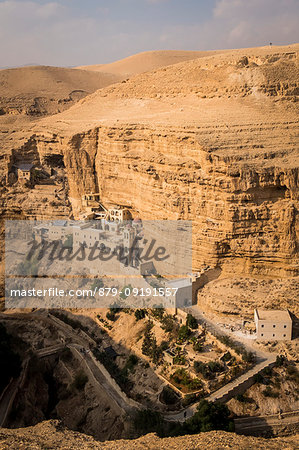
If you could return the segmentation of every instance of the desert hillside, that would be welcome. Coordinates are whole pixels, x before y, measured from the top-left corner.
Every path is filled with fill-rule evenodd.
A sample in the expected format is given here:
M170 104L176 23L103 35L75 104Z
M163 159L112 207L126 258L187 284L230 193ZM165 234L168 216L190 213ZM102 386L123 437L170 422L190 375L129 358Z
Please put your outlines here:
M115 62L108 64L99 64L84 66L78 66L77 69L82 69L90 71L104 72L127 77L134 75L159 69L159 68L171 65L190 60L217 54L225 51L149 51L136 54Z
M286 449L296 449L298 436L287 437L283 438L275 438L270 441L268 439L240 436L222 431L202 433L198 435L159 439L156 435L152 434L147 435L136 440L119 440L112 442L97 442L92 437L69 430L60 425L58 421L43 422L33 427L12 430L3 428L0 432L0 444L2 449L39 449L44 448L67 449L78 449L79 447L83 450L92 449L107 449L115 450L120 448L125 450L138 449L171 449L184 450L191 449L216 449L237 448L241 450L246 450L253 448L260 450L269 448L277 450Z
M298 56L299 44L286 47L246 49L229 51L210 56L206 56L161 68L152 72L139 74L114 86L97 92L80 102L66 114L55 119L45 122L45 126L60 126L54 123L59 121L65 133L73 133L73 122L78 132L97 123L123 122L128 123L134 121L157 124L198 126L210 120L225 122L228 126L239 117L240 123L244 121L240 113L245 116L254 116L254 109L261 110L264 105L272 110L272 114L284 114L277 107L283 106L282 102L276 105L277 101L296 101L298 78ZM262 113L265 118L270 110ZM80 124L78 120L79 114L81 118ZM251 110L246 106L252 106Z
M31 116L40 116L46 114L54 114L62 111L68 108L77 101L96 90L107 86L120 80L117 75L105 73L96 73L64 68L45 66L31 66L27 67L0 70L0 115L6 115L25 114Z

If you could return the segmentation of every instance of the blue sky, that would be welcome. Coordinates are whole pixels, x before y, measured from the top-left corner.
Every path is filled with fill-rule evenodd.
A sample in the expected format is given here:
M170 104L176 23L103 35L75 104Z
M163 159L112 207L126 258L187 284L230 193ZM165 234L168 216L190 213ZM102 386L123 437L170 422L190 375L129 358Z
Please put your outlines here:
M266 45L270 43L279 44L299 42L298 22L299 16L299 0L105 0L0 0L0 67L34 64L65 66L106 63L146 50L174 49L183 50L203 50L225 48L236 48Z

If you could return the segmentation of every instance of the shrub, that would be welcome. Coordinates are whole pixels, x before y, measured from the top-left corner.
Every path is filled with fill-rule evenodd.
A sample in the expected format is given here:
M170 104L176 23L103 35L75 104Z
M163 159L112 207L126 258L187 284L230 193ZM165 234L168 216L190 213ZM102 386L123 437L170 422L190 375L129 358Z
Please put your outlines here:
M199 342L195 342L193 345L193 350L198 352L202 352L203 350L203 345Z
M196 378L194 380L188 373L185 369L181 368L177 369L171 377L176 384L178 385L185 386L187 389L192 390L200 389L202 386L202 381Z
M35 276L38 274L39 260L38 262L36 255L29 260L26 260L18 265L18 270L20 274L20 275L29 276Z
M242 360L245 362L250 363L254 362L255 358L254 354L251 352L244 351L243 353L242 351Z
M298 372L297 368L294 366L290 365L287 367L287 371L288 375L292 376L297 374Z
M144 309L137 309L134 314L135 314L136 321L138 321L146 317L146 310Z
M268 367L266 367L263 372L263 374L270 377L272 374L272 368Z
M174 391L173 389L172 389L168 386L164 386L162 392L161 391L161 396L160 398L162 402L168 405L172 405L178 402L179 399L177 395Z
M232 356L230 352L226 352L222 357L221 359L223 362L227 362L231 360L232 358Z
M117 318L116 313L113 311L108 311L106 315L106 318L111 321L115 321Z
M262 391L263 395L266 397L277 398L279 397L279 393L275 391L273 391L268 385L265 390Z
M179 330L178 335L179 340L185 341L190 337L192 333L190 329L187 325L182 325Z
M68 235L67 234L66 239L63 244L63 247L68 248L72 248L73 246L73 235Z
M219 362L215 361L211 361L208 363L208 367L211 372L215 373L219 372L223 372L224 370L224 366Z
M190 390L197 390L201 389L203 385L201 380L197 379L199 378L196 378L192 379L188 385Z
M173 364L180 365L184 365L186 364L186 360L184 356L179 354L180 355L176 355L173 359Z
M164 351L168 349L169 347L169 342L165 340L163 340L160 345L161 350Z
M101 362L105 367L107 370L124 392L129 393L131 389L132 385L132 384L129 380L127 375L127 371L126 366L122 371L115 362L107 355L105 351L102 352L97 349L93 349L93 353L97 360Z
M299 373L298 369L294 366L293 365L289 365L288 367L287 365L287 370L288 378L291 380L297 382L295 383L299 383Z
M238 365L234 365L232 368L231 372L233 377L235 377L239 375L242 371L242 368Z
M245 355L247 352L243 346L237 343L230 337L226 335L217 335L217 339L221 342L228 347L232 348L238 355L243 354Z
M186 370L182 368L179 369L178 368L172 376L175 382L179 384L185 385L185 386L189 383L191 378L190 377Z
M282 367L284 365L285 361L285 357L282 355L277 355L275 364L277 368L278 367Z
M191 404L196 402L198 398L198 395L196 394L186 394L182 401L182 406L185 407L190 405Z
M165 332L170 333L174 331L177 327L177 324L173 316L169 315L164 315L162 321L162 328Z
M264 382L264 378L263 377L261 374L262 373L257 373L259 374L254 375L254 381L255 383L259 383L259 384Z
M136 364L137 366L138 362L139 361L137 356L133 354L131 354L128 358L125 367L125 369L129 371L133 371Z
M130 292L132 292L133 288L131 284L128 285L123 287L122 289L122 293L120 294L120 298L122 298L123 300L127 300L125 299L129 296L127 294Z
M152 356L152 350L154 345L156 345L156 339L153 334L151 330L152 326L150 325L152 325L150 321L149 320L147 324L145 330L144 337L142 345L142 353L147 356Z
M177 436L189 434L195 434L206 431L217 430L234 431L234 424L229 418L230 413L226 405L222 404L209 402L205 400L201 400L196 412L192 417L182 424L173 422L172 423L164 421L159 413L149 410L139 411L135 417L134 423L136 430L140 431L140 434L145 434L151 432L156 432L159 437L172 436Z
M121 307L120 309L118 305L117 302L114 303L109 306L109 308L110 312L115 313L115 314L123 310L122 309Z
M198 327L198 323L195 317L191 314L187 314L186 324L189 328L193 329L197 329Z
M160 362L162 355L163 352L162 347L157 345L156 339L151 330L153 325L151 321L148 321L144 335L144 337L142 345L142 353L145 355L150 357L155 364L157 364Z
M208 365L200 361L194 361L194 369L196 372L197 373L201 373L203 377L207 379L211 379L214 378L214 374L211 371Z
M152 315L157 319L160 320L162 320L165 312L165 309L163 307L159 307L157 306L155 307L151 310Z

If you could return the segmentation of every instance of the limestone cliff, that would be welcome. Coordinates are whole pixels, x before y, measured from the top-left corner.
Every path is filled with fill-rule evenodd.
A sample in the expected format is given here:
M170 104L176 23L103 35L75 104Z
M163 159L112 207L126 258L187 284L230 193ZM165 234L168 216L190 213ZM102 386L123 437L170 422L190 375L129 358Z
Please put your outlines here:
M279 166L279 159L265 162L266 152L242 159L239 154L227 156L215 154L199 143L198 131L173 128L129 126L116 128L103 127L75 135L61 147L70 189L69 193L75 213L79 211L81 195L86 192L100 192L103 201L132 206L143 219L184 219L193 221L193 269L199 269L203 263L211 265L220 264L225 271L274 275L295 275L298 239L298 168ZM39 143L40 149L45 147Z

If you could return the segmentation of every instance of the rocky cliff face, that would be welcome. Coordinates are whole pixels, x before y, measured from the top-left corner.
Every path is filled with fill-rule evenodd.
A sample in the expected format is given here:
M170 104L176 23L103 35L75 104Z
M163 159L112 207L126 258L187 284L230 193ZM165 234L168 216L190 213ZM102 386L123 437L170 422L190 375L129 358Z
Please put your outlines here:
M249 156L215 154L199 142L198 131L175 128L129 125L117 127L101 127L73 136L69 139L51 143L51 151L63 153L66 173L70 189L69 194L75 214L79 212L81 196L87 192L100 192L103 201L130 206L144 219L175 219L193 220L193 267L198 270L204 263L211 265L220 264L225 272L232 272L275 275L295 275L298 239L298 167L279 167L278 161L268 160L264 163L267 152L261 150L259 154L254 153L253 158ZM40 140L38 147L42 160L49 151L49 143Z

